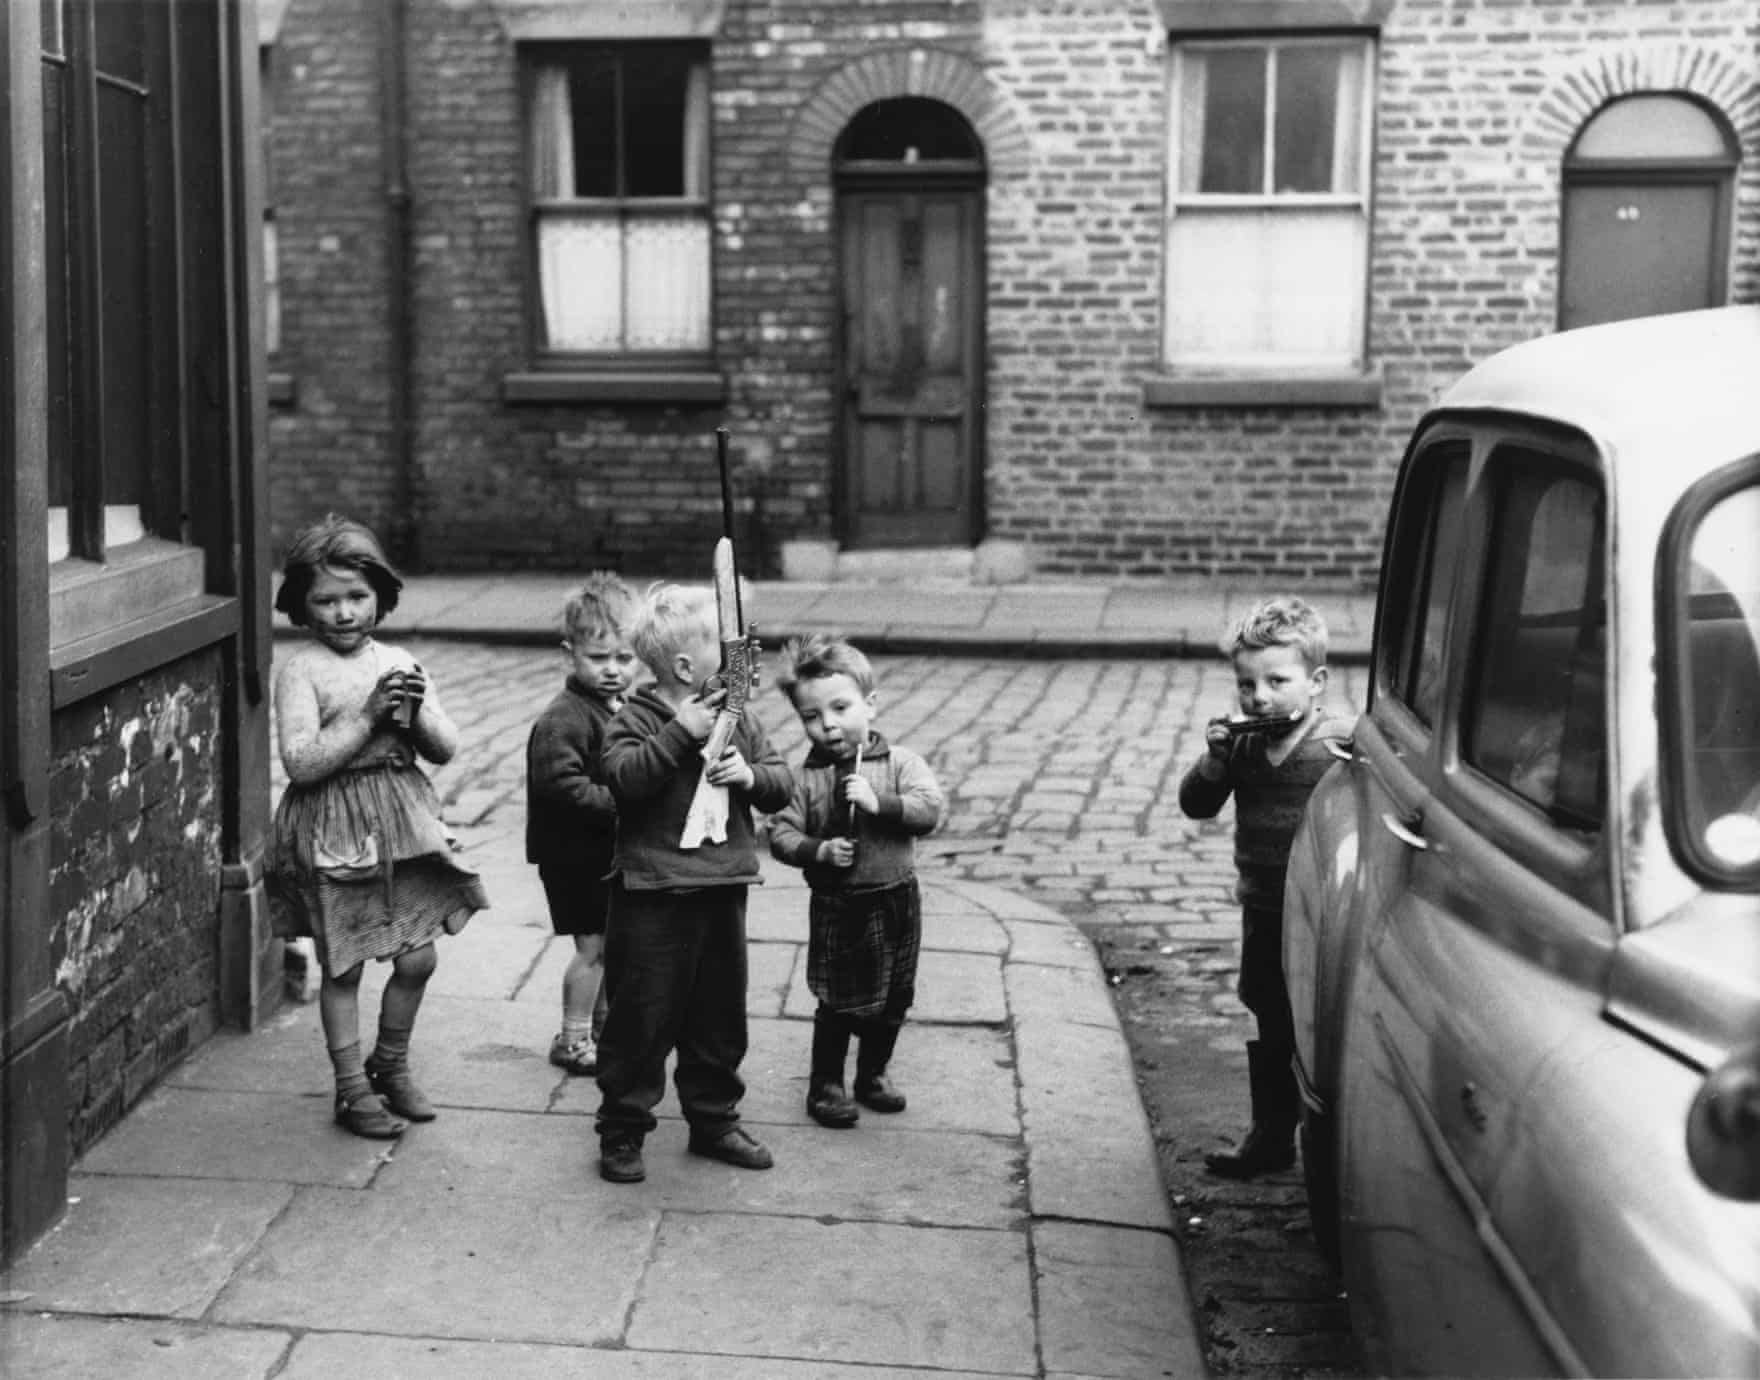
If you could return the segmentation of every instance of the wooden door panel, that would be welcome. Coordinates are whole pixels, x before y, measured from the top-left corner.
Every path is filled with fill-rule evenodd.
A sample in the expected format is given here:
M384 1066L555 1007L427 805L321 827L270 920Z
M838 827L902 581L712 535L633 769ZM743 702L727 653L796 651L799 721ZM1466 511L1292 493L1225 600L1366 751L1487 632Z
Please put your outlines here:
M959 486L963 476L960 463L961 428L949 423L926 421L920 424L919 438L920 460L917 472L921 487L919 498L922 506L930 510L947 510L956 507L960 501Z
M847 192L840 203L844 273L844 439L841 528L847 544L856 547L956 545L973 541L979 374L977 352L979 194L974 189Z
M1566 186L1563 221L1564 256L1560 324L1566 328L1715 305L1718 189L1714 184L1618 184L1586 183Z
M902 507L904 496L902 456L904 424L900 421L864 420L859 431L861 445L855 474L861 488L856 496L859 510L866 513L893 513Z
M918 313L924 339L925 365L930 377L960 379L965 369L965 294L975 286L964 279L968 207L956 202L930 202L923 210L923 288Z

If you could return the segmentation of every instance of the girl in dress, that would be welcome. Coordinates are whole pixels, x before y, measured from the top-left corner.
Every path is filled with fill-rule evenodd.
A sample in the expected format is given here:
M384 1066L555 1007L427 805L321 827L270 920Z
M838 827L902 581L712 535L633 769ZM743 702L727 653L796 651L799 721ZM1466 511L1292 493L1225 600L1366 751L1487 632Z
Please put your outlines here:
M319 1010L336 1081L335 1120L356 1135L384 1139L400 1135L410 1121L432 1120L436 1112L409 1075L408 1050L413 1024L435 964L434 938L458 931L487 900L477 873L457 860L432 787L416 758L442 764L457 750L457 732L419 666L405 651L375 642L372 631L395 607L402 584L369 529L334 514L293 538L274 607L315 635L281 665L274 683L280 754L289 782L275 813L268 885L277 933L313 936L322 970ZM391 960L394 969L383 994L376 1047L363 1063L359 1035L359 986L366 959Z

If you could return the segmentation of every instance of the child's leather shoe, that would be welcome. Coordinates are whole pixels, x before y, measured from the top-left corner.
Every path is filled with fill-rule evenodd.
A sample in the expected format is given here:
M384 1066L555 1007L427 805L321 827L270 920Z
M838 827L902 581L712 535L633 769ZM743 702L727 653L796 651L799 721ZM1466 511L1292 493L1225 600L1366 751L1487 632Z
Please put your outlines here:
M734 1126L714 1137L692 1130L687 1147L692 1154L713 1159L744 1169L761 1170L772 1168L774 1161L769 1150L738 1126Z
M806 1108L808 1115L822 1126L835 1129L844 1129L854 1126L859 1120L859 1110L840 1084L825 1082L811 1082L807 1093Z
M642 1137L631 1134L611 1134L601 1138L599 1173L604 1180L615 1183L634 1183L643 1181L646 1175L642 1152Z
M373 1088L384 1100L385 1104L393 1113L412 1122L426 1122L434 1120L437 1114L431 1102L413 1081L407 1063L375 1065L370 1058L365 1064L365 1072Z
M857 1077L854 1094L857 1102L873 1111L886 1114L903 1112L907 1105L907 1098L890 1083L883 1073Z
M407 1122L391 1115L377 1095L369 1091L350 1096L339 1093L336 1098L334 1116L336 1123L353 1134L367 1139L397 1139L407 1128Z
M595 1041L590 1034L571 1041L559 1033L553 1039L549 1052L549 1062L574 1076L588 1076L597 1072L597 1049Z

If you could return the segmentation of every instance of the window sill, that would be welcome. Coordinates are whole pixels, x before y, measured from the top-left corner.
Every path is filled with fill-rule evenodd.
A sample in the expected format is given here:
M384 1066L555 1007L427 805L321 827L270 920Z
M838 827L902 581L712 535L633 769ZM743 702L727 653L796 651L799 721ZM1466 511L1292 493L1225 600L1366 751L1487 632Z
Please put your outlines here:
M238 634L240 623L238 600L217 595L200 595L113 629L51 650L51 706L57 710Z
M1371 29L1379 31L1394 8L1394 0L1234 0L1224 5L1211 0L1157 0L1163 22L1173 35L1197 33L1271 31L1290 29Z
M1235 373L1223 375L1158 375L1144 381L1144 405L1149 408L1233 407L1237 408L1339 407L1378 408L1382 403L1383 379L1378 367L1361 373Z
M290 409L298 405L298 384L296 378L289 373L271 371L266 376L266 400L272 408Z
M504 402L515 404L596 403L607 402L722 403L726 396L726 378L718 371L623 372L619 371L558 370L510 373L503 378L502 393Z
M79 560L61 561L51 568L49 598L51 701L56 709L132 678L235 633L240 625L237 600L204 593L205 554L199 549L151 538L115 549L103 564Z

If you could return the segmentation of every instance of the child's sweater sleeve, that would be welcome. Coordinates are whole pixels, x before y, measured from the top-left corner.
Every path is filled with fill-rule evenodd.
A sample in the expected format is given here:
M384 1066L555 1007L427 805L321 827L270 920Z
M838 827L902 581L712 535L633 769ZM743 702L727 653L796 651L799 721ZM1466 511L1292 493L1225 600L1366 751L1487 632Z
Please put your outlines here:
M773 856L784 863L803 868L815 861L821 840L807 833L811 814L808 798L808 782L804 772L796 780L790 799L782 809L771 816L769 829L770 847Z
M588 721L575 728L556 715L546 714L533 727L528 752L528 788L533 801L574 808L581 816L608 823L616 818L616 802L609 788L592 778L590 765L599 737L599 728Z
M896 765L896 790L878 794L878 818L894 824L906 835L918 836L930 834L941 822L945 807L944 795L927 762L917 754L893 747L892 752Z
M769 740L757 718L748 711L741 723L747 746L746 759L754 774L754 783L744 794L753 807L767 813L779 811L789 803L794 787L793 775Z
M613 718L606 731L600 761L611 793L619 800L645 801L663 794L672 785L687 754L698 751L698 744L675 718L660 723L634 705Z
M1223 774L1219 780L1208 779L1203 773L1204 758L1200 758L1183 776L1178 793L1178 803L1183 813L1189 818L1211 818L1217 815L1232 794L1232 758L1226 766Z

